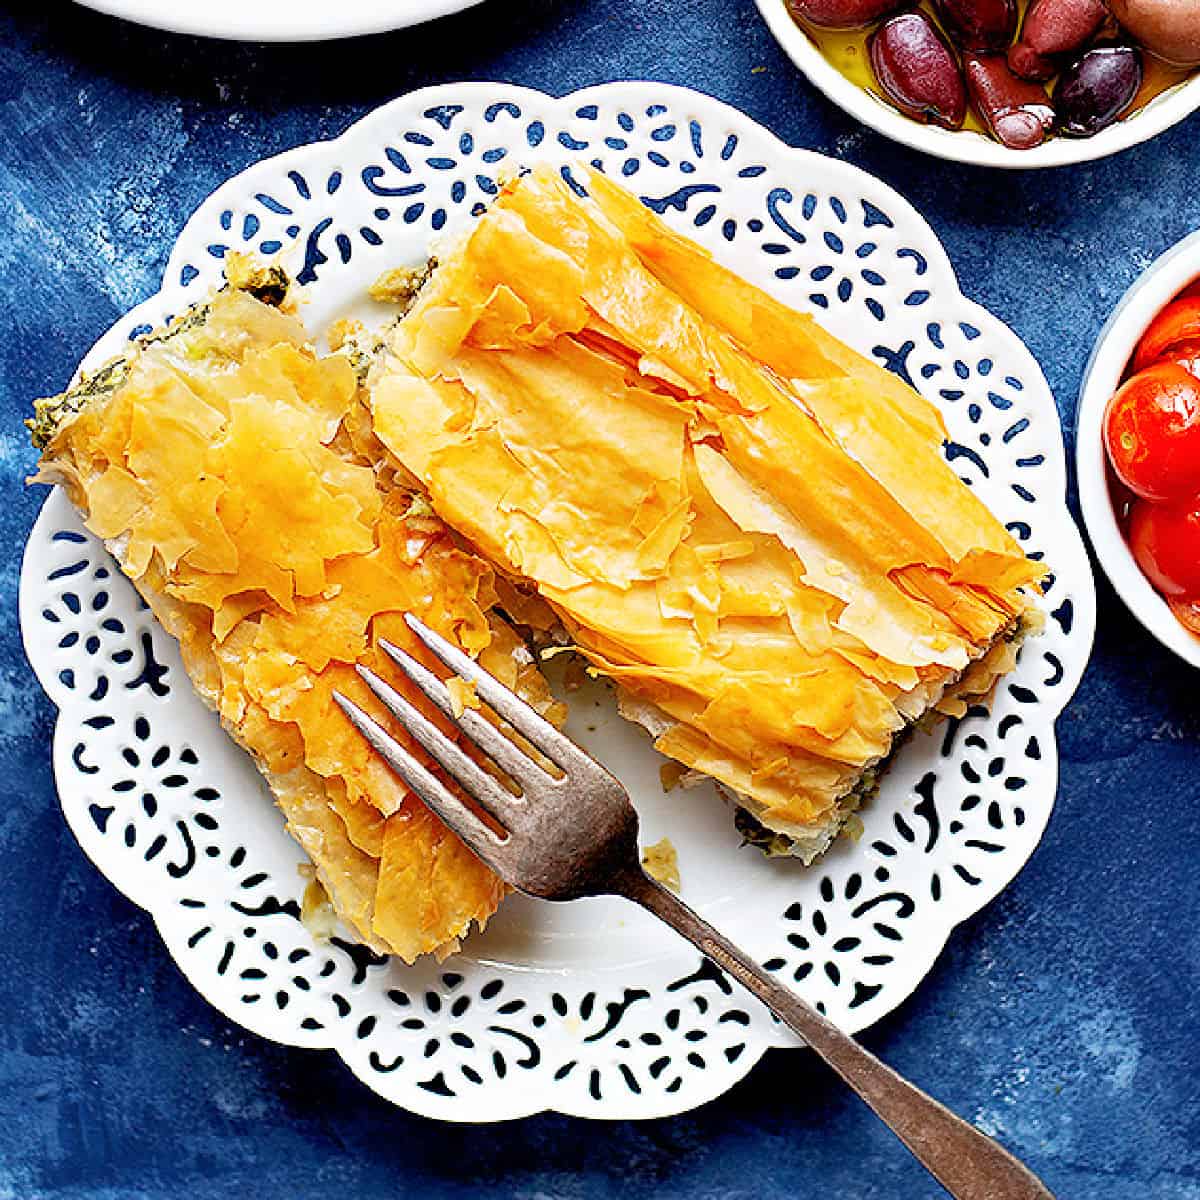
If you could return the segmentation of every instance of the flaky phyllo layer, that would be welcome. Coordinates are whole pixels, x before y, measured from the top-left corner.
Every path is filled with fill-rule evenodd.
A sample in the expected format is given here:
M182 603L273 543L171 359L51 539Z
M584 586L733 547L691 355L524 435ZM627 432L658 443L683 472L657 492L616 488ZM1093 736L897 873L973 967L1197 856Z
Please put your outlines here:
M46 445L39 479L63 484L92 531L105 540L168 631L179 640L188 674L234 738L253 754L340 916L362 941L405 958L451 949L473 921L483 925L503 896L503 885L412 797L367 747L330 700L333 688L371 704L351 664L362 661L387 671L377 646L381 637L417 650L400 612L413 610L546 711L553 707L541 677L509 625L497 614L493 572L478 556L463 548L385 458L371 435L355 372L344 356L316 357L298 321L242 292L226 291L122 362L42 407L35 434Z
M1032 603L1028 589L1043 573L948 466L940 452L945 432L936 410L903 382L720 266L599 173L583 174L591 199L581 199L547 166L511 182L466 238L440 265L388 342L370 380L373 430L394 457L421 482L435 510L504 574L537 591L596 670L619 682L626 711L653 730L660 751L732 788L763 823L800 839L806 856L823 847L900 731L955 689L984 691L1013 658L1007 645Z
M359 385L364 350L318 357L297 320L278 309L288 285L282 272L233 263L241 290L225 290L62 396L39 402L33 437L44 452L39 479L60 483L181 646L187 673L236 741L252 753L339 915L362 941L406 958L452 950L472 922L485 923L505 889L373 756L330 699L335 687L374 708L352 664L377 666L445 728L377 649L383 637L420 653L400 614L413 610L556 720L562 715L511 623L572 642L619 689L622 712L653 732L658 750L737 794L750 840L809 859L824 848L874 783L903 730L934 708L955 714L1013 664L1016 643L1034 615L1031 585L1043 574L944 462L939 414L902 382L712 261L601 175L586 174L591 199L580 199L550 167L516 179L432 274L405 272L403 292L422 289Z

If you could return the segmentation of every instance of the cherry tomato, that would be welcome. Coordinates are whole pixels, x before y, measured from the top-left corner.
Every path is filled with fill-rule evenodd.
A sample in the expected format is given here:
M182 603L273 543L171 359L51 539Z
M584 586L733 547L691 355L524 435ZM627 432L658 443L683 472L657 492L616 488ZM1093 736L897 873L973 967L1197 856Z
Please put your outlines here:
M1173 362L1181 366L1195 376L1200 379L1200 339L1193 341L1187 341L1176 344L1160 361L1165 362Z
M1193 597L1189 598L1168 598L1168 604L1173 614L1180 623L1192 633L1200 635L1200 598Z
M1104 437L1109 459L1118 478L1138 496L1151 500L1177 500L1200 492L1200 380L1175 362L1156 364L1127 380L1108 402L1104 422Z
M1136 373L1160 359L1170 351L1172 347L1182 342L1200 340L1200 295L1183 295L1173 301L1160 311L1148 327L1139 344L1133 359L1132 369Z
M1155 504L1140 499L1133 507L1129 526L1130 546L1138 565L1154 586L1166 596L1179 598L1200 596L1200 495L1186 502L1175 504Z

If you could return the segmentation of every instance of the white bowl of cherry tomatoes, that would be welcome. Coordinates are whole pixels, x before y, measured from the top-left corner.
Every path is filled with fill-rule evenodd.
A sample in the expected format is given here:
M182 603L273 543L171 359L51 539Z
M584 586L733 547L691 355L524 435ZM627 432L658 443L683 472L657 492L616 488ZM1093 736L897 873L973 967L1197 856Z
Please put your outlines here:
M1200 235L1197 231L1159 258L1124 296L1102 331L1086 370L1078 408L1076 453L1081 509L1095 553L1118 594L1151 634L1191 665L1200 667Z
M1105 157L1151 138L1200 109L1200 0L756 0L769 29L794 63L829 99L872 128L901 143L941 158L979 165L1020 169L1065 165Z

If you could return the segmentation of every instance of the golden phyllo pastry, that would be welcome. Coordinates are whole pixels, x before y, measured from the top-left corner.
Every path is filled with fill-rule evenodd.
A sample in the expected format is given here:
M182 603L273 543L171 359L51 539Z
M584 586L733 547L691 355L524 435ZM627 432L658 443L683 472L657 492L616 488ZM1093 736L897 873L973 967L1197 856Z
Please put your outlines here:
M1028 588L1043 574L944 461L939 413L903 382L727 270L599 173L580 173L591 198L581 198L552 167L514 179L464 240L447 253L395 329L370 378L373 431L398 462L422 483L434 509L504 575L549 603L564 633L598 671L619 684L624 712L651 730L658 750L735 793L759 839L808 858L821 851L869 789L901 733L935 705L954 713L1010 666L1034 602Z
M63 396L40 402L34 438L44 450L39 480L62 484L94 533L104 540L167 630L179 641L188 675L236 741L252 753L340 917L362 942L407 959L452 950L473 921L483 925L504 895L503 885L408 793L347 722L330 698L335 687L369 706L370 696L352 668L360 660L387 671L378 643L382 637L417 650L400 613L412 610L547 712L553 704L526 650L495 609L492 569L460 545L401 474L379 464L383 455L370 433L356 373L347 357L315 355L298 320L242 291L226 290Z

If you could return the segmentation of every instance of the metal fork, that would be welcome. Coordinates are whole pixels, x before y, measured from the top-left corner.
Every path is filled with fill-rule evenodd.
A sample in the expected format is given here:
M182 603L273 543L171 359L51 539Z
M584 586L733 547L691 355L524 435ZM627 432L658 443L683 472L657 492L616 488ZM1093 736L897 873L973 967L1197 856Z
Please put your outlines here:
M416 687L515 783L519 795L484 768L377 674L360 665L359 674L388 710L487 817L476 811L387 733L369 714L338 692L334 698L355 726L404 782L502 879L527 895L558 901L598 895L622 895L662 919L756 996L811 1047L868 1104L950 1194L960 1200L1054 1200L1051 1192L1008 1151L892 1070L733 945L678 898L643 871L638 854L638 818L623 785L567 737L462 652L410 614L404 620L419 640L457 676L474 684L476 696L561 772L550 774L475 708L455 713L446 684L412 656L385 640L379 645Z

